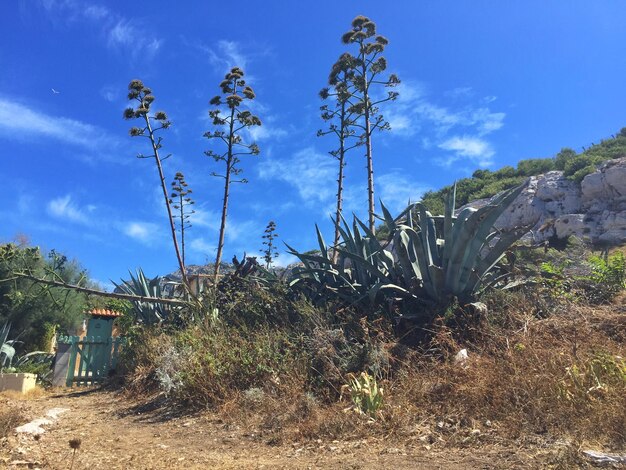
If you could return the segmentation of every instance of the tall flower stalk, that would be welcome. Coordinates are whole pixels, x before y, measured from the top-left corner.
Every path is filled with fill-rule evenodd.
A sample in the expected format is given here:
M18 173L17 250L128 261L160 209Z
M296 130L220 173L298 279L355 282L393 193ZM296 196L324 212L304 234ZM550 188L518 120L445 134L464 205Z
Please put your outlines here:
M150 88L144 86L141 80L136 79L131 81L128 87L129 91L128 98L131 102L136 102L136 107L128 107L124 112L124 118L128 120L135 119L143 120L143 127L132 127L129 132L132 137L146 137L150 142L152 150L152 155L138 154L138 158L153 159L158 172L159 180L161 186L168 217L172 240L179 266L184 287L188 294L190 291L184 261L177 239L175 223L162 165L162 161L172 156L161 157L159 151L162 147L162 136L156 136L158 132L169 128L171 124L165 112L157 111L151 114L150 109L155 98Z

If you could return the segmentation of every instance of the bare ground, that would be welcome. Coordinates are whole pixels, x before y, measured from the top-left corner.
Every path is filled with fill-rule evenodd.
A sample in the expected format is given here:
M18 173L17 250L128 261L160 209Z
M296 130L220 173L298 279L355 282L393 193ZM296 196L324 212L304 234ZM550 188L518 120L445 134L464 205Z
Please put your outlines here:
M209 412L183 416L168 413L167 409L151 409L115 392L96 389L45 392L37 397L24 398L0 396L0 409L13 409L21 414L21 424L45 415L48 410L55 408L68 408L56 421L44 427L47 431L37 440L31 435L11 432L7 438L0 438L0 468L93 469L177 469L181 468L250 469L314 469L321 468L344 469L417 469L590 468L573 445L559 442L520 445L513 442L495 445L478 444L463 448L455 448L408 439L403 442L388 440L383 436L357 440L293 442L271 446L252 430L230 425ZM80 439L81 443L73 461L69 444L70 439Z

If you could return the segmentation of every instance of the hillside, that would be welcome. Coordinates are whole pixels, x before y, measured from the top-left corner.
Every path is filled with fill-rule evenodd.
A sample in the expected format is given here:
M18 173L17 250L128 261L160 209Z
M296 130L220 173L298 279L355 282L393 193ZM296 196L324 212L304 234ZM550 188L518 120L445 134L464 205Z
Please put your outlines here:
M503 190L514 187L529 177L536 176L552 171L561 171L567 179L580 184L585 176L595 171L599 165L609 160L626 157L626 127L620 130L618 134L593 144L579 153L570 148L564 148L552 158L541 158L520 160L515 168L508 166L503 167L496 171L484 170L476 170L471 177L458 180L456 196L457 207L464 205L476 200L488 198ZM425 193L422 200L428 209L433 213L439 214L443 213L445 195L450 191L451 186L446 186L439 190Z

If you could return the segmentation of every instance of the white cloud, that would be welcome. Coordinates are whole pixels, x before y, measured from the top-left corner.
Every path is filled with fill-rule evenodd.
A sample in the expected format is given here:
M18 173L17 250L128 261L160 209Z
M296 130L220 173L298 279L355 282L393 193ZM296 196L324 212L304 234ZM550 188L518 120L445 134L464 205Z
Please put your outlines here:
M128 145L123 143L118 137L111 135L101 128L81 121L63 117L50 115L14 101L8 99L0 98L0 136L9 139L29 141L39 138L53 139L63 143L82 148L80 152L72 151L73 157L92 164L103 161L124 164L130 162L132 154L125 157L121 156L127 151Z
M88 224L88 219L84 211L74 204L70 195L56 198L50 201L47 206L48 213L55 217L69 221L84 224Z
M202 237L192 239L191 240L188 246L192 250L199 253L207 255L213 256L216 251L216 247L213 243L209 242Z
M127 236L143 243L149 243L153 241L158 234L158 228L156 224L147 222L132 221L124 224L123 231Z
M108 47L114 49L123 49L129 51L133 57L152 58L161 47L163 40L157 38L135 21L127 18L111 10L104 5L94 4L73 0L44 0L41 5L51 14L58 14L65 23L70 24L77 22L87 22L93 24L104 35Z
M130 49L135 57L140 55L144 58L151 58L157 53L161 46L162 41L148 35L143 31L136 27L131 21L124 18L121 18L116 21L114 26L107 32L107 43L109 47L116 48L118 47Z
M481 135L486 135L501 128L504 124L505 113L499 112L496 113L492 112L487 108L477 108L472 115L471 125L476 125L478 130Z
M83 13L86 18L92 19L96 21L109 17L110 11L106 7L97 5L88 5L83 12Z
M121 90L118 88L111 86L105 86L100 89L100 94L105 100L109 102L113 102L120 98L121 94Z
M195 213L191 215L190 221L193 226L206 227L217 232L219 230L220 222L220 215L213 211L209 211L199 208L194 207Z
M217 42L217 50L201 45L197 46L207 53L210 62L214 67L222 69L225 73L235 66L239 67L246 71L248 63L248 57L241 52L239 44L235 41L221 40Z
M482 167L489 166L493 164L492 158L495 153L490 143L479 137L465 136L455 136L439 144L439 148L454 152L456 155L445 160L444 164L448 166L463 157L469 158L472 161Z
M15 102L0 98L0 132L4 131L6 137L31 137L38 134L68 143L91 148L98 147L107 137L103 137L104 131L92 125L71 119L49 115L34 110Z
M284 129L273 127L264 124L261 126L256 126L248 129L247 131L252 141L257 142L264 140L271 139L280 139L286 137L289 133Z
M248 220L241 222L235 220L230 217L227 221L225 236L229 242L237 242L251 238L255 239L260 237L264 229L260 227L254 221Z
M474 90L470 87L458 87L453 89L446 92L445 93L446 96L453 98L468 98L473 96L474 94Z
M285 252L281 252L278 257L273 261L273 265L277 267L286 267L290 265L299 261L299 259L295 256ZM261 255L259 259L261 260L263 255Z
M441 159L440 163L448 167L454 162L465 159L484 167L492 165L495 152L487 136L503 127L506 114L502 112L494 112L488 106L496 97L474 98L476 92L468 87L459 87L445 94L454 101L454 107L446 107L433 102L425 92L423 86L406 80L397 88L400 94L396 102L385 114L392 128L392 133L406 137L414 136L418 133L428 136L422 139L423 148L436 147L454 153ZM466 105L458 104L465 101ZM458 134L462 128L462 135Z
M394 215L405 209L409 202L415 202L421 199L422 195L430 188L425 184L411 180L404 171L404 174L398 170L390 173L380 175L375 180L381 200L390 211Z
M334 181L336 177L336 162L330 156L317 152L311 147L307 147L298 152L292 158L277 160L266 160L264 164L259 167L259 176L263 179L274 179L283 181L295 188L306 206L311 207L324 206L335 197Z

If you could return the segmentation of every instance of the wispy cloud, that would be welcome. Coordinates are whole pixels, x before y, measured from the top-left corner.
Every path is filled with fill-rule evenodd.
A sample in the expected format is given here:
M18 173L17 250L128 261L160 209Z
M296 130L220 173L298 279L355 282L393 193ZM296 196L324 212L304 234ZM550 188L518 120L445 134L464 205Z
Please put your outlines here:
M59 116L51 115L34 109L18 102L0 97L0 135L7 139L26 141L41 139L52 139L72 146L81 148L83 152L74 152L75 157L91 163L99 161L109 161L119 163L129 162L129 158L122 159L116 151L124 147L120 139L111 135L103 129L85 122Z
M467 158L478 165L482 167L490 166L494 163L492 158L495 153L490 143L480 137L464 136L455 136L439 144L439 148L454 152L454 155L446 158L443 162L447 167L453 163L463 158Z
M381 200L390 211L394 214L399 212L406 208L408 202L415 202L421 199L422 195L431 188L420 182L411 180L406 173L398 171L400 170L380 175L376 179L376 183Z
M216 232L219 230L220 222L220 217L218 213L210 210L206 210L201 208L194 208L195 212L192 216L190 220L193 226L204 227ZM162 200L158 202L162 204Z
M284 129L278 127L274 127L270 122L270 125L263 123L263 125L250 128L247 131L252 141L257 142L270 139L278 140L283 138L288 135L288 131Z
M385 113L393 132L400 137L413 137L418 134L429 136L422 141L424 148L435 147L453 153L438 160L444 167L462 159L467 159L478 165L487 166L492 164L495 151L487 136L503 127L506 113L492 111L488 105L496 99L493 97L475 98L476 92L468 87L460 87L443 94L453 102L446 106L436 103L428 94L423 86L407 80L399 86L399 99Z
M92 125L75 120L46 114L32 109L16 102L0 98L0 132L4 133L5 137L24 138L40 135L62 141L66 143L93 148L97 147L102 142L104 131Z
M78 207L72 200L71 194L65 196L56 198L50 201L47 206L47 210L49 214L64 221L74 222L76 223L87 224L89 221L85 210Z
M211 65L224 73L228 72L232 67L237 66L246 71L249 61L249 57L241 51L241 45L235 41L223 40L219 40L215 46L211 47L201 42L197 41L190 42L184 36L180 39L186 47L192 47L206 55Z
M100 94L105 100L109 102L113 102L120 98L121 94L121 89L116 87L110 86L105 86L100 89Z
M140 56L145 59L154 57L163 44L163 40L159 39L137 22L115 12L106 6L98 4L90 4L76 0L42 0L41 4L50 15L57 15L67 24L86 22L96 27L106 39L106 45L111 49L128 51L134 57Z
M326 206L335 196L334 180L336 179L336 162L326 154L319 153L311 147L307 147L298 152L290 158L275 160L266 160L264 164L259 167L259 176L263 179L276 179L287 183L295 189L306 206L311 207Z
M203 237L192 238L189 244L189 248L195 252L209 256L213 256L216 250L216 246L214 243L210 242Z
M149 222L136 221L132 221L125 224L124 225L123 231L127 236L145 244L151 244L159 235L159 230L157 225Z
M124 18L115 19L115 24L107 32L107 43L110 48L122 48L130 50L134 56L140 56L150 58L154 57L159 50L163 41L146 34L133 24L133 22Z

